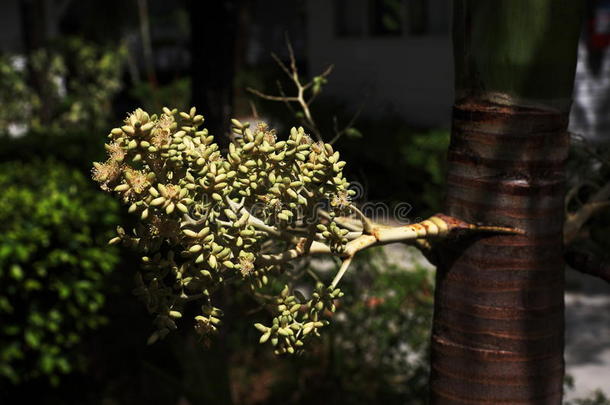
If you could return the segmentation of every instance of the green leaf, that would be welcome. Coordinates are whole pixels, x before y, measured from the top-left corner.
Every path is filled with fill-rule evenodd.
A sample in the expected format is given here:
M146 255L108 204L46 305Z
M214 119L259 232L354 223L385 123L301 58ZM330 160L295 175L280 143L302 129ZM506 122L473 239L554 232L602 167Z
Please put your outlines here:
M350 127L345 130L345 132L346 136L350 138L362 138L363 136L363 134L357 129L353 127Z

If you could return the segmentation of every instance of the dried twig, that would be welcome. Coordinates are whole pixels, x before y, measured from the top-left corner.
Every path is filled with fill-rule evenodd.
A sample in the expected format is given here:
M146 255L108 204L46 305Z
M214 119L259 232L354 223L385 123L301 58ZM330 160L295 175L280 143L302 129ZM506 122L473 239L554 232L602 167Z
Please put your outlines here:
M338 128L338 124L336 118L334 121L334 125L335 135L329 143L332 145L342 137L346 133L348 129L352 128L355 123L359 117L363 109L365 102L363 101L359 107L353 115L348 123L340 131Z
M296 95L292 96L288 96L282 87L280 82L277 83L279 95L268 94L248 86L247 91L262 99L272 101L281 102L285 103L292 113L300 119L302 125L309 130L318 141L324 141L321 132L311 111L311 106L321 91L321 87L333 70L334 66L330 65L320 74L307 82L303 82L299 74L293 47L286 36L286 46L288 50L289 61L288 65L281 60L274 52L270 55L296 88ZM335 133L330 143L334 143L351 128L362 111L363 105L361 105L357 111L352 117L346 127L340 130L335 126ZM298 113L291 104L296 104L300 110Z

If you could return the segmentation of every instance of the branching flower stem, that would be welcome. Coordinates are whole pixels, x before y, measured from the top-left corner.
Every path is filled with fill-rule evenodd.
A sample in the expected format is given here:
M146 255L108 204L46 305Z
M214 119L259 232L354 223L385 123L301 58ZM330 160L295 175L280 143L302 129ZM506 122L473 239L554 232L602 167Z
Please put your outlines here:
M353 232L362 232L362 228L355 223L351 222L351 218L334 218L335 222L337 222L341 227ZM322 209L318 209L317 214L322 218L331 222L332 218L328 211Z
M297 238L289 233L281 231L271 226L266 224L261 220L250 213L243 205L243 200L239 203L234 202L234 201L227 197L226 196L226 200L228 204L235 213L241 215L246 214L248 217L247 222L251 225L257 229L268 233L273 236L277 239L282 239L291 242L295 242Z
M342 258L342 263L331 285L334 289L348 269L353 259L358 252L373 247L393 243L405 243L412 244L419 248L430 249L435 241L447 238L485 233L500 234L523 234L522 230L506 227L470 224L443 214L437 214L419 223L400 226L388 226L375 223L355 207L351 207L362 222L363 228L360 232L354 231L349 233L350 239L341 253L333 252L331 248L327 245L309 238L301 238L295 248L276 254L261 255L257 263L264 265L285 263L307 255L334 255Z
M361 222L364 234L365 233L371 233L374 227L373 222L360 211L357 207L352 204L351 206L350 204L350 209L356 214Z
M331 288L336 288L341 279L346 272L352 261L354 256L350 256L344 260L343 261L340 267L331 284Z

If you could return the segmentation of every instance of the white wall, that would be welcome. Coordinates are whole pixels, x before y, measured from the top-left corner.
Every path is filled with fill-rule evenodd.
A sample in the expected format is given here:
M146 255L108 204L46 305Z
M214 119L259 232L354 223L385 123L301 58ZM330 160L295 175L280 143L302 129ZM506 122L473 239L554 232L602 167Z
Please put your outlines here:
M369 94L363 113L374 114L385 112L395 112L412 125L427 127L448 126L450 122L451 106L453 101L453 67L451 39L447 33L415 37L375 38L337 38L334 33L332 0L308 0L307 8L308 34L308 57L310 73L315 74L322 71L328 64L335 64L335 69L324 92L347 101L353 108L357 108L363 96Z
M588 50L585 41L580 41L578 53L578 59L570 120L569 131L582 136L586 139L593 142L610 142L610 48L605 49L601 57L601 64L599 72L595 73L588 64Z

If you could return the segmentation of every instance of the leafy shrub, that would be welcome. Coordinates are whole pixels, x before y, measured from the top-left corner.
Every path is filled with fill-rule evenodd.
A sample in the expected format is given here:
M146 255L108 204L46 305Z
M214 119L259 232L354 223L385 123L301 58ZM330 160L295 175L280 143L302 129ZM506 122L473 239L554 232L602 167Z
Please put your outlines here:
M122 67L125 55L123 48L116 46L102 46L89 43L79 38L63 38L46 47L37 49L28 56L4 54L0 55L0 141L0 162L20 160L26 162L50 157L72 167L88 170L91 160L101 157L100 149L106 137L106 124L112 113L112 98L121 88Z
M336 378L342 381L342 387L347 391L345 395L352 397L350 403L376 403L379 397L390 403L424 403L427 396L428 370L428 347L432 322L433 292L433 272L413 261L412 270L395 263L385 249L378 248L369 252L356 267L344 286L345 294L345 304L337 313L338 320L334 333L333 349Z
M69 38L58 42L47 48L36 49L28 58L18 55L0 55L0 103L3 107L0 111L0 134L20 135L29 131L40 131L56 133L65 133L66 131L99 129L105 125L112 111L111 98L120 90L122 69L125 54L123 49L118 47L104 47L88 43L78 38Z
M110 226L118 221L117 204L106 196L94 191L86 178L78 171L64 167L53 161L26 164L14 162L0 163L0 286L0 375L16 383L38 377L48 377L51 382L57 382L60 374L68 373L76 367L79 360L71 351L82 339L84 333L100 326L105 321L100 311L104 302L103 287L105 274L111 271L118 261L117 250L104 245L111 232Z
M253 335L246 324L237 328L234 324L227 340L232 347L240 347L239 351L233 352L231 378L237 404L264 404L348 403L353 404L425 404L428 392L428 350L432 317L433 291L433 272L416 262L405 268L406 257L398 254L399 249L375 248L362 253L342 282L342 290L346 294L339 302L328 331L318 340L312 343L305 355L290 359L272 357L269 352L248 344ZM332 276L332 262L317 258L302 265L320 273L323 281Z

